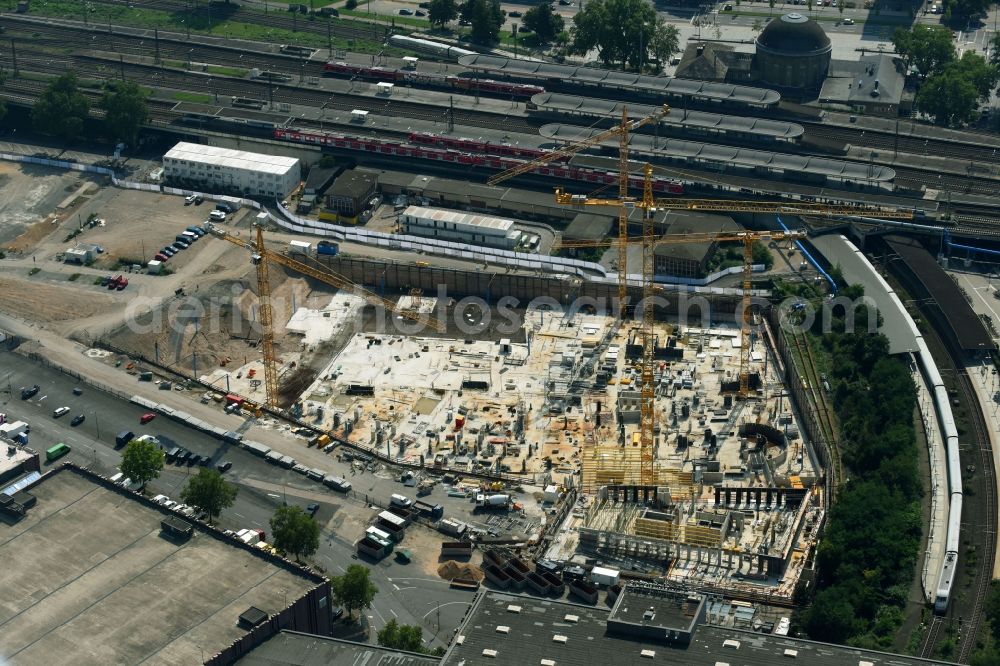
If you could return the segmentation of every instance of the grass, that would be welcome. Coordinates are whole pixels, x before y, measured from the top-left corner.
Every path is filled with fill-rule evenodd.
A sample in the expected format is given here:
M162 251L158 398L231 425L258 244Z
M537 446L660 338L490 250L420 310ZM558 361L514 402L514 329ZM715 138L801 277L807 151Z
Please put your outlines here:
M208 94L184 92L182 91L178 91L173 93L173 98L178 101L196 103L203 103L207 104L212 102L212 96Z
M86 15L86 20L91 24L97 26L109 24L150 29L156 28L238 39L277 43L291 43L322 48L327 48L328 42L325 35L274 28L268 26L214 18L210 26L205 15L190 15L185 12L172 12L120 5L103 5L97 5L98 11ZM33 15L66 18L76 20L85 19L79 0L43 0L37 4L33 3L31 9ZM378 40L364 39L349 39L337 36L337 24L334 20L332 47L370 53L383 51L382 43ZM15 8L14 3L10 0L5 3L12 12ZM426 22L420 22L420 27L426 27ZM185 67L184 63L172 66ZM262 15L260 10L252 10Z
M355 10L339 9L341 16L349 16L369 19L373 22L381 23L383 19L396 25L407 25L419 28L427 28L430 24L426 18L396 15L386 15L374 14L361 10Z

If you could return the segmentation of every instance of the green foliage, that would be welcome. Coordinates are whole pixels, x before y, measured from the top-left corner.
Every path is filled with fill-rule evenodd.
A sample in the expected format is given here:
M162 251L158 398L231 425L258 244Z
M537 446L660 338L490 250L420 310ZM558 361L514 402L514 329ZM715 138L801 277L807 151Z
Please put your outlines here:
M564 30L565 22L562 17L554 12L550 3L543 3L531 8L524 14L523 21L524 26L534 32L541 43L547 43L553 41L557 35Z
M458 7L455 0L430 0L428 8L428 19L432 25L437 25L443 28L448 23L458 17Z
M190 479L180 495L183 502L203 511L209 515L210 520L218 517L222 510L233 505L238 492L238 487L224 480L221 474L216 470L205 468L200 468L199 473Z
M80 135L89 111L89 101L77 88L77 79L75 73L66 73L54 80L38 98L31 112L31 116L34 128L43 133L54 135L66 141L72 140Z
M913 577L921 536L920 498L922 493L913 420L917 394L908 369L902 361L888 355L888 342L883 336L860 333L827 332L821 343L828 356L833 403L841 428L841 452L844 465L850 470L850 481L843 487L831 512L826 532L817 553L817 593L811 606L800 614L800 622L812 639L884 649L890 647L903 615L908 587ZM856 298L862 294L860 288L842 290L842 295Z
M355 10L358 6L358 0L347 0L346 5L345 3L345 8L349 10Z
M645 60L645 53L653 37L656 24L656 13L652 5L642 0L590 0L581 11L574 16L572 51L579 54L584 54L597 47L599 57L605 65L620 63L623 70L630 66L637 71Z
M291 554L298 560L300 555L310 556L315 553L319 546L319 526L314 519L310 516L300 507L296 506L285 505L278 508L270 520L270 524L275 547Z
M378 592L378 588L370 581L370 570L362 565L350 565L342 576L330 578L330 584L332 593L337 603L344 607L350 616L355 609L364 609L369 608L374 597Z
M774 264L774 259L770 250L764 243L758 240L754 240L752 246L752 260L754 264L763 264L766 270L770 270Z
M920 111L933 116L938 124L946 125L971 122L977 117L979 101L988 100L1000 77L997 66L989 63L980 55L967 50L960 59L951 62L941 71L928 78L921 87L916 97L916 106Z
M150 441L133 440L129 442L123 452L120 467L121 472L128 478L144 486L149 481L157 477L164 466L165 455L156 444Z
M101 104L106 113L105 118L106 130L109 136L120 140L130 146L137 146L139 130L148 118L147 93L133 81L115 81L107 82Z
M394 649L415 652L426 652L423 643L421 626L411 625L401 625L393 618L377 633L378 645Z
M497 43L500 38L500 29L505 19L505 13L501 8L499 0L467 0L466 5L470 14L471 30L471 37L473 42L484 45L491 45Z
M911 31L900 27L895 31L892 40L896 53L900 55L907 67L915 66L922 76L926 77L932 74L943 70L948 63L955 59L955 49L951 32L948 28L940 25L931 25L917 24Z
M959 19L965 26L965 20L974 17L981 16L987 13L993 0L944 0L943 5L946 20Z
M983 606L983 612L989 627L994 643L1000 644L1000 581L992 581L991 585Z
M654 26L652 38L649 43L649 51L656 62L658 71L662 68L663 64L669 61L680 49L680 40L678 28L673 24L669 24L662 17L658 16Z
M990 53L990 62L995 66L1000 67L1000 32L993 33L994 34L989 47Z
M323 154L318 163L319 168L332 168L335 166L336 162L333 156L329 154Z

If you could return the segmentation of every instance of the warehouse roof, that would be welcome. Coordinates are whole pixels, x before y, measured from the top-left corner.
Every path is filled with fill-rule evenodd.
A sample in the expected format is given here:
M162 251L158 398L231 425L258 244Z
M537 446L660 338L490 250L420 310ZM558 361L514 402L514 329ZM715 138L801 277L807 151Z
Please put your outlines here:
M652 76L588 67L552 64L547 62L522 60L491 55L473 54L460 57L459 64L477 70L489 71L516 77L555 80L570 84L606 86L639 89L651 93L691 97L701 99L736 101L759 106L774 106L780 101L780 94L773 90L720 83L714 83L660 76Z
M513 220L457 211L417 206L410 206L404 211L404 215L416 218L439 221L463 226L497 230L505 233L510 231L514 224Z
M254 649L237 663L243 666L313 666L317 665L330 666L413 666L435 666L440 660L434 657L320 636L290 631L282 631Z
M681 211L666 211L665 220L669 225L666 234L672 236L681 236L696 233L706 233L726 231L737 231L743 229L729 217L724 215L711 214ZM656 256L688 259L701 262L713 246L714 242L687 242L681 243L658 244L654 251Z
M683 109L674 109L659 122L666 124L722 132L734 132L758 135L764 137L795 138L803 135L804 129L800 124L758 118L744 117ZM625 102L555 93L538 93L531 98L531 102L543 109L590 116L607 116L619 119L626 106ZM659 107L647 105L627 104L628 115L632 118L640 118L656 114Z
M617 666L716 666L720 663L744 666L772 666L779 663L799 663L814 666L854 666L867 661L874 666L927 666L947 663L784 637L706 625L697 626L691 644L685 648L626 638L606 632L609 609L487 591L477 598L458 631L458 636L443 659L442 666L453 666L488 663L497 666L519 666L549 660L558 665L613 664ZM496 656L485 658L483 650L496 650ZM564 642L555 640L556 635L566 637ZM519 608L517 612L508 609L511 605ZM506 632L498 631L498 627L508 627Z
M4 602L0 610L0 656L17 663L40 664L70 660L77 664L200 663L247 634L237 623L239 616L253 606L273 615L320 584L322 579L271 556L232 543L217 532L200 527L184 542L161 536L161 521L170 513L83 470L65 466L45 476L29 490L38 502L17 524L0 523L0 589L4 589Z
M633 151L654 154L664 154L675 160L680 159L702 162L793 173L809 173L852 182L892 182L895 177L895 170L885 166L801 155L797 155L695 142L669 138L658 138L642 134L631 134L629 145ZM544 137L560 141L578 142L599 134L602 130L562 124L549 124L540 128L539 133ZM617 137L601 143L605 145L618 147Z
M363 170L351 170L340 175L328 189L326 193L327 196L338 196L359 199L369 195L378 182L378 174Z
M908 270L910 279L917 281L932 303L922 307L937 307L943 319L950 328L950 336L963 351L984 351L994 349L995 345L983 322L972 308L963 292L949 274L945 272L935 259L917 240L897 235L885 236L886 243L902 260ZM919 299L924 295L913 294Z
M577 214L562 234L563 240L600 240L609 236L615 221L616 217L608 214L586 212Z
M284 156L263 154L214 146L184 142L179 142L165 154L164 159L172 159L212 165L280 175L286 174L298 167L299 159Z

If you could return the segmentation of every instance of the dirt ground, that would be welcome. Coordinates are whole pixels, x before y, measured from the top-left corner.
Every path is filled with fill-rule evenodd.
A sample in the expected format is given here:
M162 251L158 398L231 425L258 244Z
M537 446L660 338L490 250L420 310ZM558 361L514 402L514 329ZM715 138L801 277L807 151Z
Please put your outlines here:
M57 206L85 182L94 179L90 175L33 165L25 165L3 161L0 165L0 247L16 247L29 250L33 244L52 231L51 224L37 225L56 211ZM13 241L32 228L32 234L25 238L27 242Z
M82 279L80 284L70 283L63 285L46 283L39 280L31 280L28 286L23 280L0 277L0 311L22 319L43 323L58 322L108 313L122 306L121 300L110 294L95 290L90 284L89 280ZM31 298L26 300L24 292L29 287L31 291Z

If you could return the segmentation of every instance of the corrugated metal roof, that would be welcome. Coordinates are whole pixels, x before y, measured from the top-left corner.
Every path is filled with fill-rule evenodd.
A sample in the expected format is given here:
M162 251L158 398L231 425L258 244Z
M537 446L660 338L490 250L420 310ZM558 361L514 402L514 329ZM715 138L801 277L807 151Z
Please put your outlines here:
M513 220L457 211L417 206L409 206L403 214L418 218L451 223L465 226L499 230L505 232L510 231L514 224Z
M290 157L265 154L185 142L179 142L165 154L164 159L169 158L216 166L223 166L251 171L283 175L297 167L299 159Z

